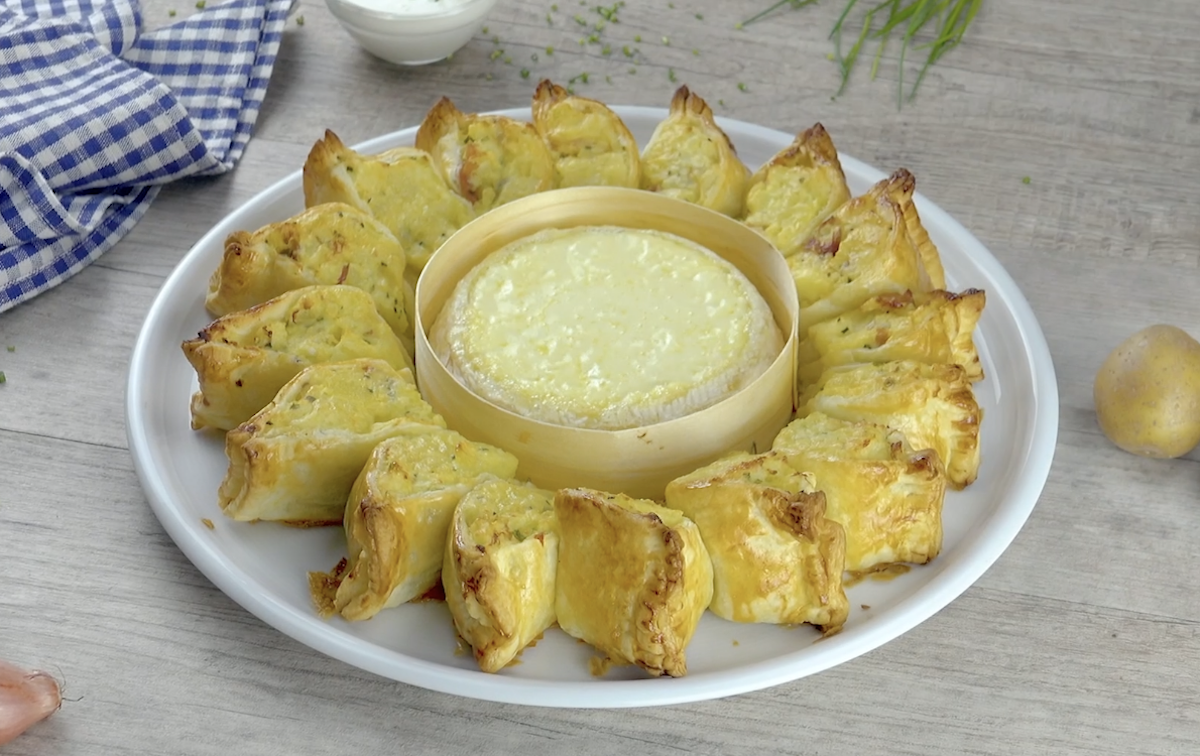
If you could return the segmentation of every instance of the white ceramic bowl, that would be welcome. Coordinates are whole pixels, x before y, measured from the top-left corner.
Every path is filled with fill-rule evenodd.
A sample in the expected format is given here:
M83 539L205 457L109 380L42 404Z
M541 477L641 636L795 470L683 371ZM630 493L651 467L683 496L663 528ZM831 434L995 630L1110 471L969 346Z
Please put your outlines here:
M391 0L325 0L329 9L350 35L367 51L385 60L402 65L422 65L442 60L465 45L481 28L497 0Z

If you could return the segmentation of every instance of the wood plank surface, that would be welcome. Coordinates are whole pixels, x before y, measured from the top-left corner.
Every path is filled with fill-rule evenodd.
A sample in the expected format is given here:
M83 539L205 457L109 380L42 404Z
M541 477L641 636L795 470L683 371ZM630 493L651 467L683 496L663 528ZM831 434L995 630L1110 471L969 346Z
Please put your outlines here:
M897 107L898 47L889 48L871 82L869 54L841 96L828 32L843 5L828 1L736 30L735 23L770 4L766 0L629 2L606 34L611 55L579 42L569 0L547 25L548 1L499 0L487 29L451 60L419 68L394 67L361 51L318 0L305 0L289 23L256 132L239 167L226 176L168 185L136 228L112 251L68 282L0 316L0 368L8 379L0 388L0 658L53 671L66 681L64 709L3 749L5 756L89 754L607 753L796 754L1191 754L1200 746L1200 451L1172 461L1142 459L1118 451L1099 431L1093 409L1092 378L1108 351L1134 330L1161 321L1200 331L1200 17L1193 0L987 0L963 43L931 70L915 100ZM137 481L125 436L125 385L132 348L159 287L195 241L227 214L301 166L312 143L329 127L350 144L417 123L436 98L447 94L465 111L524 106L541 77L565 81L588 72L578 92L610 103L665 106L678 83L688 83L725 116L792 132L823 122L842 152L887 170L903 166L916 173L919 189L973 232L1011 272L1043 326L1055 363L1062 410L1054 465L1036 510L1012 545L982 579L938 614L889 644L830 670L774 688L704 703L623 711L541 709L476 701L395 683L317 653L268 626L225 596L189 562L158 523ZM195 11L153 0L143 8L147 28Z

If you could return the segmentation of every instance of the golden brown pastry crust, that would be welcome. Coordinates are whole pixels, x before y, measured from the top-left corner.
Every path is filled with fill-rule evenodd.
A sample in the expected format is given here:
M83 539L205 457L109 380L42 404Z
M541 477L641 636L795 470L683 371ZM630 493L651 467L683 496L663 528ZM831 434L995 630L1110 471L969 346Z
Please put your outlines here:
M742 212L750 172L738 157L733 144L717 124L711 109L705 101L682 85L673 96L668 117L658 126L641 154L642 172L641 188L685 200L737 218Z
M909 236L901 205L893 197L913 180L908 171L899 171L893 176L878 183L866 193L847 202L816 227L813 233L787 261L796 285L801 307L800 323L802 334L810 326L857 307L871 297L891 293L930 291L931 286L919 254Z
M507 480L484 481L463 497L455 511L445 546L442 578L447 605L459 634L472 646L476 661L484 672L498 672L555 622L555 588L559 539L553 504L555 493Z
M502 116L463 113L448 98L442 97L429 111L418 130L415 142L417 148L430 154L449 185L481 213L508 202L553 188L555 179L554 160L533 125Z
M344 524L346 532L349 568L335 595L335 607L345 620L367 620L385 608L394 607L418 597L441 583L440 576L446 539L455 508L464 495L481 482L494 477L507 478L516 474L517 458L498 447L471 442L452 430L428 427L422 432L387 438L374 448L354 483L346 504Z
M267 405L288 381L308 365L362 358L380 359L397 369L412 368L412 362L404 345L378 313L368 293L350 286L313 286L293 290L247 310L224 315L201 330L196 338L182 342L182 351L196 372L200 389L191 400L192 428L212 427L222 430L233 429Z
M801 396L797 418L818 412L844 420L862 420L892 427L903 432L914 449L933 449L944 464L950 487L961 490L976 479L980 462L979 431L983 413L975 398L965 371L961 366L944 364L930 365L909 360L876 364L849 365L831 368Z
M556 187L599 186L639 188L641 173L638 143L620 117L603 103L569 93L565 88L544 79L536 88L532 101L532 114L534 125L555 161Z
M314 206L288 219L267 225L253 232L237 231L227 236L222 260L210 278L206 303L209 313L219 316L246 309L292 290L318 284L355 286L370 294L381 316L398 335L411 337L412 331L409 315L412 305L406 294L404 276L406 256L399 242L387 228L367 212L341 202L331 202Z
M731 621L785 624L813 624L827 633L837 632L849 615L849 604L841 583L847 546L844 528L826 515L826 494L814 489L821 482L792 464L782 453L732 455L669 483L666 490L667 506L681 511L697 524L713 564L714 590L710 610L718 616Z
M751 176L742 220L748 226L764 234L785 257L794 253L810 235L817 225L850 199L850 194L833 140L819 123L797 135L793 143L779 152Z
M892 197L900 206L910 238L918 251L932 287L936 289L946 289L946 283L944 271L938 250L930 237L921 220L914 201L915 179L910 182L897 182L891 185Z
M858 307L831 319L810 326L797 349L798 375L801 386L815 382L826 369L844 364L912 360L931 364L944 363L961 365L972 383L983 379L983 370L974 342L973 333L986 303L986 294L980 290L971 289L959 294L938 290L922 294L908 292L873 297Z
M850 572L860 572L896 562L926 563L938 555L942 541L942 512L946 481L941 461L933 450L913 450L901 432L875 423L843 421L816 413L789 423L777 436L772 449L783 454L793 467L813 473L827 500L826 516L844 526L846 537L845 569Z
M555 496L555 510L561 531L556 592L556 611L560 627L568 634L590 644L615 662L636 664L651 675L683 676L687 672L685 651L702 613L713 597L712 566L695 524L679 513L649 502L587 489L561 489Z
M409 369L397 370L381 360L360 359L309 366L291 379L265 408L226 435L225 451L230 465L218 491L218 503L227 516L240 521L269 520L298 525L329 525L342 523L347 499L354 482L374 447L385 439L402 434L424 432L430 426L445 427L445 422L421 398Z
M330 202L343 202L371 214L392 232L405 251L409 278L413 281L434 253L446 239L475 216L471 205L449 188L429 153L410 147L395 148L376 155L361 155L343 144L334 132L326 130L324 138L314 144L304 165L303 182L306 206Z

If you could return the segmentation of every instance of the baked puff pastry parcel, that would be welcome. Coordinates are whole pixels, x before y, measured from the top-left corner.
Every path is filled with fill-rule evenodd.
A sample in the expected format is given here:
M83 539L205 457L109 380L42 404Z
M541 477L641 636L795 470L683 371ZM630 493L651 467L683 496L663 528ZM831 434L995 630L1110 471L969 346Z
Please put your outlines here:
M777 436L772 447L791 467L814 474L825 497L827 517L845 528L845 570L855 574L893 563L926 563L938 555L943 541L942 514L946 484L944 469L938 455L930 449L914 450L901 432L872 422L839 420L817 412L789 423Z
M552 492L508 480L490 480L479 484L462 498L455 510L444 550L442 581L447 604L459 635L472 646L478 666L485 672L498 672L555 622L555 589L559 539Z
M766 236L784 256L794 253L809 236L817 225L850 199L850 194L835 146L823 126L819 123L797 135L792 144L782 150L751 175L742 222Z
M641 174L638 144L620 117L603 103L571 94L561 86L544 79L536 89L532 101L532 113L534 125L553 157L558 187L603 186L638 188Z
M293 290L257 306L221 317L200 331L197 337L183 342L182 351L197 374L200 389L191 400L192 428L233 429L267 405L285 384L308 365L360 358L380 359L397 369L412 368L412 360L401 341L379 314L369 294L351 286L314 286Z
M615 663L633 663L654 676L682 676L687 673L685 649L713 595L713 568L697 526L680 512L648 501L586 489L561 489L555 495L554 508L561 529L556 591L556 610L559 626L568 634L593 646Z
M370 455L353 486L347 502L344 521L348 553L348 569L336 589L332 608L348 620L367 620L385 608L394 607L418 597L439 585L445 542L454 510L461 498L481 482L494 477L507 478L516 474L517 458L498 447L469 441L452 430L426 428L423 432L395 436L380 443Z
M732 217L738 217L743 209L749 172L737 155L733 144L716 123L712 110L705 101L682 85L673 96L667 118L658 125L641 155L642 171L641 188L697 204Z
M253 232L237 231L227 237L221 262L210 278L205 304L210 314L221 316L257 305L291 290L318 284L330 285L343 284L364 290L370 295L381 316L398 335L411 335L413 295L405 281L406 255L399 241L386 227L368 213L341 202L331 202L314 206L288 219L267 225Z
M907 171L902 170L872 187L868 192L842 205L815 228L811 235L786 259L795 284L801 307L800 321L801 333L814 323L829 319L857 307L871 297L879 295L929 291L933 287L919 253L910 237L899 196L911 195L914 179Z
M940 290L915 294L908 292L874 297L855 309L811 326L800 342L797 353L798 375L801 385L813 383L828 368L849 364L912 360L931 364L944 363L961 365L972 383L983 379L983 369L972 336L985 306L986 296L982 290L971 289L961 293L952 293Z
M445 423L420 396L409 369L398 370L382 360L362 359L310 366L291 379L265 408L226 435L225 451L230 464L218 492L218 503L227 516L240 521L271 520L300 525L341 524L351 487L376 445L395 436L429 432L432 426L444 428Z
M449 184L480 213L514 200L554 188L555 161L533 125L502 116L462 113L448 98L442 97L429 111L419 128L415 140L416 147L429 153Z
M400 243L406 256L409 282L413 282L433 254L449 236L474 218L473 206L449 188L431 156L423 150L407 147L395 148L376 155L363 155L346 146L333 132L327 130L323 138L314 144L303 167L303 184L306 206L311 207L324 203L337 202L348 204L372 215L390 231Z
M980 427L983 413L975 398L966 371L960 365L942 364L931 365L913 361L897 361L884 363L852 365L830 368L801 396L797 418L817 412L843 420L872 422L901 430L914 449L934 449L944 466L950 487L960 491L976 479L980 463Z
M819 479L790 465L785 455L773 452L762 454L734 454L669 483L665 492L667 507L680 510L697 524L713 564L714 588L710 611L730 621L784 624L813 624L829 634L839 631L849 615L849 605L842 584L847 537L841 525L826 516L826 496L816 489Z

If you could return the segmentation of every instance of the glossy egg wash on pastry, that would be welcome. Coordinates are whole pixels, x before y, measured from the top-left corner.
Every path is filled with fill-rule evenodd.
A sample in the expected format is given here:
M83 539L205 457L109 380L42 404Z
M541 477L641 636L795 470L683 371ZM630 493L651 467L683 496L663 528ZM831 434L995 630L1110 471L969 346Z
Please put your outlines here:
M770 366L782 347L782 338L768 306L753 285L734 265L695 243L663 232L601 226L542 231L514 242L490 255L461 280L430 331L433 349L445 366L473 392L496 404L530 418L554 424L610 430L643 426L674 419L717 403L752 382Z

